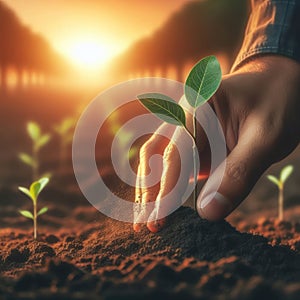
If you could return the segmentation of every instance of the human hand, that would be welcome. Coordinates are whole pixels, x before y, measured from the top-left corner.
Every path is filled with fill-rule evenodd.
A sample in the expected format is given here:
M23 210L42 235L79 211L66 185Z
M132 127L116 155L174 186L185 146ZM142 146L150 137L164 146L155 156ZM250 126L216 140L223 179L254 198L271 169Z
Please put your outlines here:
M271 164L284 158L295 149L299 142L300 132L300 120L298 116L300 109L300 64L288 58L280 56L260 56L246 63L235 72L224 77L221 86L210 102L220 122L223 129L228 150L228 156L226 160L225 172L218 190L208 193L206 187L218 179L218 172L213 173L204 187L197 200L197 209L200 216L209 220L219 220L225 217L237 207L249 193L262 174ZM149 190L145 189L141 192L148 197L142 197L144 202L157 200L156 196L167 192L172 188L180 170L180 163L176 147L170 146L168 141L159 140L158 136L154 135L141 150L139 170L143 174L148 174L146 159L159 150L159 154L164 154L164 166L160 171L162 175L161 185L157 185ZM166 219L162 219L155 222L148 222L147 226L150 231L156 232L164 226ZM134 229L139 230L141 224L135 224ZM183 133L177 140L184 139Z
M156 232L165 225L166 218L157 220L158 210L161 214L164 208L170 210L173 205L181 206L173 202L180 201L183 192L188 183L190 172L193 168L192 151L192 140L183 129L166 123L163 123L151 137L141 148L139 154L140 160L138 168L137 177L136 190L135 194L136 202L143 204L155 201L153 210L148 208L142 208L135 217L134 231L139 231L143 222L148 219L147 226L150 231ZM154 162L149 161L158 155L164 159ZM181 151L182 155L181 158L177 147L180 143L184 150ZM159 204L167 194L169 199L163 201L165 205L161 206ZM151 180L148 176L152 178L158 179L156 184L152 185ZM179 177L183 178L178 185ZM182 163L185 168L180 168ZM169 193L172 191L171 196Z

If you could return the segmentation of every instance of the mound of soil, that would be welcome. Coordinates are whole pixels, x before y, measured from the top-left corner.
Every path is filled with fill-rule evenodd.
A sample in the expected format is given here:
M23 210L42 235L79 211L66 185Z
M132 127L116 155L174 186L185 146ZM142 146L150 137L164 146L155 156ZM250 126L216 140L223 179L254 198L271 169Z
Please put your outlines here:
M71 227L61 227L50 233L41 233L37 241L32 240L31 230L21 232L15 229L3 229L0 233L0 292L3 299L152 299L220 299L300 299L300 242L299 225L286 222L282 225L270 220L261 221L255 228L246 228L242 223L240 229L251 231L256 230L254 234L238 231L225 221L212 223L202 220L191 208L183 207L171 215L168 226L157 234L149 233L146 228L137 233L132 230L132 225L109 219L89 206L81 209L82 216L87 215L93 222L87 223L78 221L76 227L73 222ZM272 231L272 226L280 229L281 234L280 241L274 242L276 231ZM61 223L68 223L68 218L62 218Z

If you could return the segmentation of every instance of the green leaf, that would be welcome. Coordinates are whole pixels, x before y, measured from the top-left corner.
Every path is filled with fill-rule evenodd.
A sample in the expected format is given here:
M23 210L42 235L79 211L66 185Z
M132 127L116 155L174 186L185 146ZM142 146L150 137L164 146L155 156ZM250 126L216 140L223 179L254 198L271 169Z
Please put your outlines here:
M76 122L75 118L65 118L67 119L63 120L61 127L62 132L65 133L66 133L71 130L75 126Z
M65 119L59 124L55 126L54 125L54 129L58 134L63 135L67 134L75 125L75 119L70 117Z
M38 195L40 190L41 184L37 181L33 182L30 186L30 189L29 189L31 196L32 199L34 203L36 203Z
M23 187L18 187L19 190L26 195L31 199L33 200L30 192L27 188Z
M293 171L294 167L292 165L289 165L285 166L281 171L280 176L280 180L283 184L286 181Z
M41 208L37 214L37 216L39 216L47 212L48 210L48 208L47 207L43 207L42 210Z
M19 159L26 164L30 166L34 166L35 163L32 157L32 156L29 155L25 153L20 153L19 155Z
M129 151L128 155L128 159L130 159L134 157L138 152L138 148L136 147L132 147Z
M41 192L48 183L49 182L49 178L45 177L42 178L37 181L39 182L41 186L40 187L39 193Z
M185 115L184 111L181 106L176 103L173 99L165 95L157 93L148 93L142 94L137 96L140 102L151 112L164 121L168 123L180 126L185 126Z
M26 210L20 210L19 213L23 216L30 219L34 219L34 218L31 212Z
M41 191L42 191L49 181L49 178L44 177L44 178L39 179L39 180L32 183L30 187L30 192L32 199L33 199L35 203L37 199Z
M121 127L121 125L117 123L118 124L114 123L116 124L112 124L110 127L111 132L114 136L117 132Z
M272 182L279 187L280 187L280 182L275 176L271 175L267 175L267 178Z
M120 135L118 136L118 140L119 140L122 147L125 147L132 138L133 137L133 133L128 131L122 131L122 135Z
M27 131L32 140L37 141L39 138L41 133L40 126L35 122L28 122L27 125Z
M185 95L187 100L192 107L196 108L204 103L210 99L217 90L221 82L222 74L219 62L215 56L209 56L204 58L193 67L187 78L185 85Z
M51 137L51 135L49 134L45 134L41 136L37 141L36 146L39 148L43 147L44 145L48 143Z

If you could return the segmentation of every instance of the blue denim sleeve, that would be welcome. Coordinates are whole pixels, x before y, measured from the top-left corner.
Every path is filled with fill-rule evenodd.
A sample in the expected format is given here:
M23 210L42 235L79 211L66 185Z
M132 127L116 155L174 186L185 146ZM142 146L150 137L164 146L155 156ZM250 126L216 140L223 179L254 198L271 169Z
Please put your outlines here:
M256 55L265 54L277 54L287 56L300 62L300 0L252 0L252 11L248 22L242 47L232 67L232 72L236 69L244 62Z

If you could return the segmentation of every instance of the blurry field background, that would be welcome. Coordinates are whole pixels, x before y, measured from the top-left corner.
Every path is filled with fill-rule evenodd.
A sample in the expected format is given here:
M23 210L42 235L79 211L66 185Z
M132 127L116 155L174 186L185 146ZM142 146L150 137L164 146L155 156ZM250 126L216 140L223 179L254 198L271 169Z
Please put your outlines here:
M185 0L149 1L129 0L98 1L30 0L25 1L11 0L1 0L0 6L0 188L7 187L15 188L19 185L29 185L31 176L30 169L17 158L20 151L30 151L30 142L25 129L26 122L32 120L38 122L44 131L51 132L52 136L51 142L41 152L42 170L52 170L54 183L62 182L65 189L76 190L71 163L71 143L68 147L68 157L63 171L59 165L59 139L53 129L54 125L69 117L78 118L86 105L100 92L114 84L130 79L148 76L165 77L183 82L191 66L204 56L214 54L220 59L224 73L228 72L241 43L249 9L248 2L244 0L218 0L196 1ZM261 216L277 217L277 188L264 177L258 183L246 202L231 217L232 222L257 219ZM286 186L286 219L299 220L300 184L300 153L298 149L283 162L272 167L269 173L278 175L280 170L285 164L290 163L296 167ZM122 124L128 117L123 111L112 124ZM109 154L109 149L103 146L99 155L106 158ZM106 128L107 138L111 138L111 128ZM103 109L110 109L108 103ZM110 170L104 175L109 176Z

